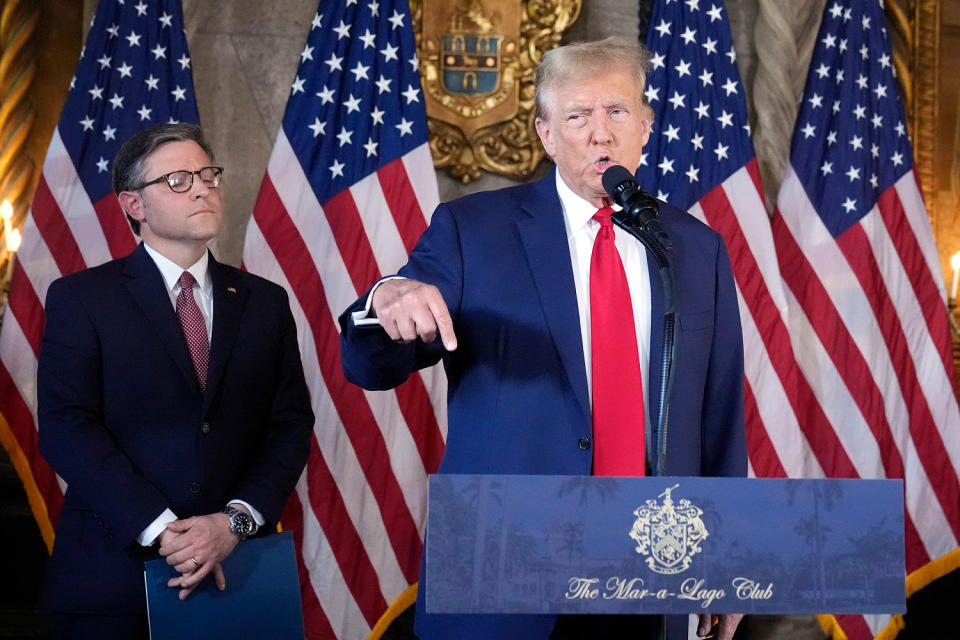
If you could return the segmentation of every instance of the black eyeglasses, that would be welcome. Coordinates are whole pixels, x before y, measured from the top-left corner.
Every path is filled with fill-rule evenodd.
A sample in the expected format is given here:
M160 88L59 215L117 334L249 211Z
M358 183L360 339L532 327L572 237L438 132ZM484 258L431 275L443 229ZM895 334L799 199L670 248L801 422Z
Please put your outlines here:
M168 173L131 189L133 191L138 191L148 186L162 182L166 182L171 190L178 193L183 193L189 191L192 187L194 183L194 175L198 175L205 186L209 188L218 188L221 181L223 171L223 167L209 166L196 171L181 170Z

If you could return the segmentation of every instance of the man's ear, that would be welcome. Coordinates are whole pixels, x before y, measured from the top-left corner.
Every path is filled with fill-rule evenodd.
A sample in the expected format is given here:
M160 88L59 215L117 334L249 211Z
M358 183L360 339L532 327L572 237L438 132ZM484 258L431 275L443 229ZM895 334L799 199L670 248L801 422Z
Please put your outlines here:
M554 157L554 145L551 134L552 133L549 125L546 121L540 118L535 119L535 127L541 142L548 156L552 158Z
M122 210L133 219L141 222L144 220L143 201L142 194L131 191L123 191L116 195Z
M651 118L643 117L641 121L641 131L639 145L641 148L646 145L650 138L652 118L652 109L650 109Z

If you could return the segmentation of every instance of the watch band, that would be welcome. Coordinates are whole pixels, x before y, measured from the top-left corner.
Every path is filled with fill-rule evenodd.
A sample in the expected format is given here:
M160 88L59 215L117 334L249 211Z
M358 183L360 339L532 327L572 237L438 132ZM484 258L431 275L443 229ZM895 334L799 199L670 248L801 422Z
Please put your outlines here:
M251 516L245 512L231 505L227 505L224 509L223 513L228 516L230 521L231 531L242 541L255 534L259 527Z

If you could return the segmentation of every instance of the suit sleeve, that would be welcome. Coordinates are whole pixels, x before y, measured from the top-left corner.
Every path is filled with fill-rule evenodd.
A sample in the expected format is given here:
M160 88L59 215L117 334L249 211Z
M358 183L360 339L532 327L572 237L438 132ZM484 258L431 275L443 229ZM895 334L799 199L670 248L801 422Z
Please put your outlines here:
M38 415L40 452L69 486L70 493L80 498L80 504L94 511L123 545L132 542L169 504L162 492L141 475L105 426L104 416L101 359L101 343L95 323L80 298L67 281L60 279L49 287L45 307L46 321L38 363Z
M394 343L382 328L378 326L358 327L352 322L351 313L365 307L369 290L340 315L341 337L341 362L345 376L351 382L369 390L391 389L404 382L413 372L437 363L445 353L439 338L428 344L419 339L408 344ZM408 259L408 263L399 271L398 275L431 284L438 288L453 318L455 332L462 287L462 258L459 232L454 218L447 205L441 204L434 212L430 225L421 237Z
M744 417L744 374L742 334L737 297L730 261L723 241L718 237L718 250L716 254L715 328L708 370L703 409L702 429L701 476L746 476L747 466Z
M269 424L265 425L265 434L256 456L231 496L242 499L255 507L269 522L279 522L283 509L308 459L314 418L298 345L296 325L289 307L289 301L286 291L277 287L280 294L279 351L274 373L275 390L270 411Z

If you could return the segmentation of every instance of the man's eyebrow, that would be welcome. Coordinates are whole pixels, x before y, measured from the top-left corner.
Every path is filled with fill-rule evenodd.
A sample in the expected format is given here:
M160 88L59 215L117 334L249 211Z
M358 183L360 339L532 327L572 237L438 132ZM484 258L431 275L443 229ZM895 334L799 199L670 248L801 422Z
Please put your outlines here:
M563 106L562 111L566 113L572 112L583 111L591 111L593 106L588 103L574 102L576 103L569 103Z
M603 103L604 108L616 107L624 107L628 106L631 101L629 99L621 97L617 97Z

